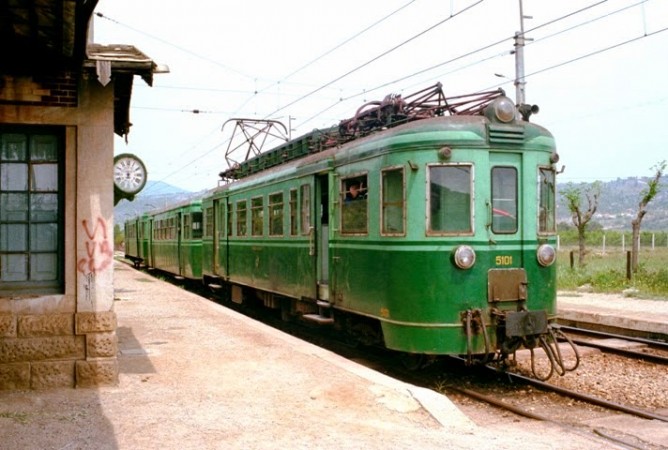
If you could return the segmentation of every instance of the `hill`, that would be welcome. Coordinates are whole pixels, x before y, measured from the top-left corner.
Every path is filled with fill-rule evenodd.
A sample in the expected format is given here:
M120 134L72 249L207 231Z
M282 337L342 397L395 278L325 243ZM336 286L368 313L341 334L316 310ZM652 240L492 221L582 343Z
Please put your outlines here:
M631 220L636 216L642 191L647 188L650 177L630 177L601 183L601 191L597 211L592 221L598 224L604 229L631 231ZM668 181L665 177L661 180L659 194L648 204L647 213L642 222L642 231L668 231ZM560 194L569 184L565 183L558 183L557 210L557 222L572 225L572 221L565 201ZM594 183L573 183L572 185L579 188L584 188Z
M114 207L115 223L121 226L126 220L140 215L145 212L160 209L173 204L193 198L199 195L199 192L190 192L169 184L160 181L156 182L148 181L144 189L137 195L133 201L122 200Z

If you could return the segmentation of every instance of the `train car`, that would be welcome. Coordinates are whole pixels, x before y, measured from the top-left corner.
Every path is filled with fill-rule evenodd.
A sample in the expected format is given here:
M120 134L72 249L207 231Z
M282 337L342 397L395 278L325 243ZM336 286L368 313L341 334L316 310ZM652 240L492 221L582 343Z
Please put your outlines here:
M152 220L150 214L143 214L141 216L127 220L124 224L124 233L125 239L124 244L125 258L131 260L136 268L145 267L149 266L151 243L151 228Z
M202 280L202 217L201 200L193 200L153 213L144 221L146 228L151 230L151 240L147 243L147 266L153 268L170 273L179 278Z
M516 105L500 91L445 98L439 85L407 97L391 96L360 108L355 116L327 130L316 130L221 172L224 183L197 201L150 214L141 220L144 231L151 230L149 241L126 254L143 252L147 265L184 277L202 280L205 285L238 303L257 298L267 307L278 309L286 320L296 318L341 328L366 344L380 344L397 351L416 366L441 355L465 355L468 361L504 360L520 348L544 348L551 362L548 373L534 374L541 379L576 368L578 363L567 365L556 345L556 254L555 198L557 151L551 132L527 120L534 109ZM126 233L139 235L129 223Z
M221 177L231 182L214 190L201 201L204 213L203 282L216 289L229 285L232 301L240 302L251 295L260 298L266 306L281 309L285 318L293 316L346 329L367 343L379 343L420 360L429 355L466 355L468 359L504 358L519 348L544 347L558 372L569 370L556 347L552 324L556 319L555 189L557 153L553 136L547 130L521 117L512 101L499 92L475 94L469 97L444 98L439 84L431 91L422 91L411 98L389 97L360 109L355 117L331 129L311 133L221 172Z

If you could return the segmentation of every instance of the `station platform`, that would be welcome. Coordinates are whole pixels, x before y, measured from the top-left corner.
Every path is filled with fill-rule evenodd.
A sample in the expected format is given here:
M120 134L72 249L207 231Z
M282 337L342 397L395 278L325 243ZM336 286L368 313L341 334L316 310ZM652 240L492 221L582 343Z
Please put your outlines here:
M560 323L564 325L575 326L636 337L668 341L668 299L649 300L623 296L624 295L569 292L559 292L557 304Z
M115 309L118 321L119 385L94 389L60 389L44 391L0 392L0 446L4 449L331 449L460 449L483 448L509 449L524 448L529 442L532 449L561 449L586 450L610 448L610 444L588 435L571 432L551 423L535 421L508 425L509 421L480 423L475 416L462 412L444 395L401 382L321 348L295 338L115 260Z

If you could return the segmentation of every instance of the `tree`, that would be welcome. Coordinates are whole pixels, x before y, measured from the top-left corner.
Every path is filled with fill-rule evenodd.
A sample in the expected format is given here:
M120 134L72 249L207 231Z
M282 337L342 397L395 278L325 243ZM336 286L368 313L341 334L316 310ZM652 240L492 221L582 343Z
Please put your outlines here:
M631 269L633 273L637 273L639 256L639 240L641 223L647 211L647 206L658 193L660 189L659 182L666 168L667 161L663 160L651 168L655 171L654 177L648 182L648 186L640 193L641 197L639 203L636 217L631 221L632 230Z
M601 187L600 182L597 181L590 185L582 186L577 187L570 183L568 185L561 194L566 201L569 210L571 214L572 221L578 232L579 253L578 260L578 265L583 267L586 249L585 239L586 229L588 224L597 210ZM587 209L584 211L581 205L583 195L587 201Z

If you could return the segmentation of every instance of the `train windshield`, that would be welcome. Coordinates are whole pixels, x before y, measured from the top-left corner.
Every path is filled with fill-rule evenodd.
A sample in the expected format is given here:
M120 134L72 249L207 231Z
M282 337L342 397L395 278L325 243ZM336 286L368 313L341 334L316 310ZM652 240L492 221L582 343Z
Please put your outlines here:
M472 166L457 164L455 165L448 165L430 166L429 172L428 223L429 227L428 234L472 233L471 205L472 193Z
M515 167L510 167L498 166L492 168L491 178L492 178L492 221L492 231L495 233L515 233L517 230L517 171Z
M538 212L538 219L539 233L556 233L556 223L555 216L556 212L555 203L555 171L551 168L540 168L538 178L539 205Z

